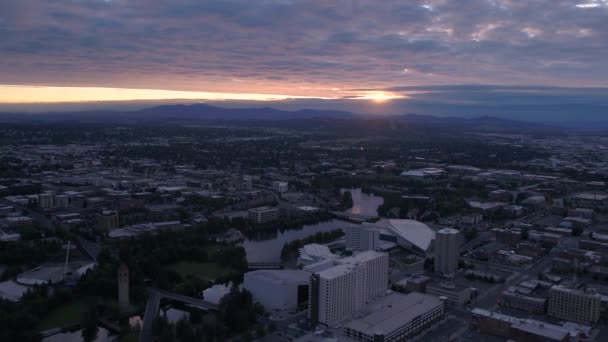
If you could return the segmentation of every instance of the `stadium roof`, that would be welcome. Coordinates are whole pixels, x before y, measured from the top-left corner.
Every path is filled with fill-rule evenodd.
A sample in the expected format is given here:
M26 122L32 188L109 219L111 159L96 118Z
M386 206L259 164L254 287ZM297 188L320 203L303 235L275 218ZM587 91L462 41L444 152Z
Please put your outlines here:
M402 219L390 219L388 222L387 228L393 233L412 244L418 248L425 251L429 248L431 243L435 237L435 232L425 224L416 220Z

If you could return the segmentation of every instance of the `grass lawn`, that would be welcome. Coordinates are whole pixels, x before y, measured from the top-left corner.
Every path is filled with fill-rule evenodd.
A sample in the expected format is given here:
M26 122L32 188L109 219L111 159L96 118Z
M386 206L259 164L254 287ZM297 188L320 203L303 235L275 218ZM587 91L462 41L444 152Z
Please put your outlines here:
M90 304L94 302L95 298L93 297L81 297L73 299L69 302L62 305L53 310L45 317L41 320L36 328L38 331L42 331L58 327L61 327L78 323L81 321L82 314L88 309Z
M199 262L181 261L168 267L179 273L183 277L190 275L194 276L207 281L212 281L218 278L218 277L230 274L232 271L229 269L224 268L218 264L213 262Z

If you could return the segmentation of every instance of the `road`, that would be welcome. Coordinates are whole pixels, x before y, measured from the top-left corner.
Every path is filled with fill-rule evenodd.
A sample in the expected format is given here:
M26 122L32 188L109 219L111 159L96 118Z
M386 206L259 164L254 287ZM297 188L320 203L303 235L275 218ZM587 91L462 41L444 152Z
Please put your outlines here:
M497 306L496 300L500 292L507 287L512 286L524 280L537 278L539 272L545 270L549 265L560 249L556 247L549 253L535 262L532 266L517 272L507 279L505 283L495 285L489 290L479 295L475 302L475 306L478 307L489 310L494 310Z
M81 237L78 237L78 242L80 246L85 252L90 257L95 261L97 261L97 258L101 251L101 245L98 243L92 242Z

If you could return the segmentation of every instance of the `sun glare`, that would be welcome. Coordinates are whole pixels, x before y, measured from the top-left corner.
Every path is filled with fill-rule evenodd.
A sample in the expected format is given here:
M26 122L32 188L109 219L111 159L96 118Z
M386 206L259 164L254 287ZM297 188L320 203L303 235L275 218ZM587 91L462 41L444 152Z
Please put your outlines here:
M278 94L236 93L207 92L146 89L105 88L101 87L75 87L41 86L0 85L0 103L47 103L80 102L119 101L144 100L170 100L177 99L227 101L232 100L263 101L274 101L304 98L324 98L317 96L298 96Z
M400 94L396 94L391 92L379 91L366 91L361 94L361 95L357 97L357 99L368 100L372 100L373 102L380 103L395 99L399 99L406 98L406 96Z

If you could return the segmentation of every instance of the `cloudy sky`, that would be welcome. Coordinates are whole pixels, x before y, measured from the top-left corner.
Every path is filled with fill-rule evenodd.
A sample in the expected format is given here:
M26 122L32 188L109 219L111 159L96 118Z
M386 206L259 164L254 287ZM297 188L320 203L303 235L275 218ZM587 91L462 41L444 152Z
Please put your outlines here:
M0 108L22 107L41 108L39 103L123 100L179 99L220 100L230 104L266 101L287 108L310 106L388 113L419 111L442 115L478 113L496 115L512 112L522 117L521 107L560 108L562 116L577 108L586 108L597 115L608 107L608 0L270 0L2 0L0 6Z

